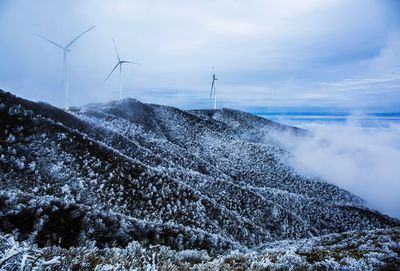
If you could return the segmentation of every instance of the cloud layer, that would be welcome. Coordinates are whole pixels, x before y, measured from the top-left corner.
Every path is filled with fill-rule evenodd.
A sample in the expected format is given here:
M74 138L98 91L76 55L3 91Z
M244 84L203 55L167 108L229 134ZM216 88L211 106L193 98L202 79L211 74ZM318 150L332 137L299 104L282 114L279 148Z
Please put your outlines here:
M312 132L312 136L305 138L296 138L280 135L275 138L295 155L290 164L303 174L310 176L318 176L365 199L369 206L392 216L400 217L400 169L399 165L400 157L400 124L391 125L387 128L379 127L361 127L357 119L350 118L345 125L309 124L301 125Z
M317 104L321 106L372 107L390 110L399 105L399 78L381 82L377 85L366 80L387 78L388 74L399 74L400 49L398 4L394 1L358 0L353 1L337 0L272 1L252 0L244 2L231 0L203 1L129 1L125 0L107 1L103 0L63 1L41 0L33 1L5 0L0 3L0 87L14 91L18 95L36 100L44 100L60 106L64 104L61 86L62 52L36 37L35 32L63 44L91 25L97 25L96 29L81 39L72 49L70 60L71 80L71 97L73 105L107 100L118 97L118 75L104 83L104 78L111 70L116 61L111 38L115 38L121 55L125 58L142 63L141 67L126 67L125 74L126 95L146 101L186 107L209 107L208 94L210 81L211 65L215 65L219 79L217 89L221 106L245 109L257 106L308 106ZM356 80L364 80L362 85L341 85Z

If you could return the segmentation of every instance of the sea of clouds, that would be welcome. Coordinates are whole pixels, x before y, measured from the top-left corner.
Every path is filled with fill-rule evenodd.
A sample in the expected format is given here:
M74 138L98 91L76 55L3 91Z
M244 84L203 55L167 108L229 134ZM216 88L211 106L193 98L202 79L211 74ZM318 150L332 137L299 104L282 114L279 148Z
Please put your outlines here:
M277 135L273 138L284 145L294 156L290 161L291 165L304 175L320 177L329 182L349 191L365 200L368 206L389 215L400 218L400 124L390 124L384 127L366 127L360 124L360 120L356 118L349 118L345 124L329 124L307 123L299 126L310 131L312 135L305 137L295 137L288 135Z

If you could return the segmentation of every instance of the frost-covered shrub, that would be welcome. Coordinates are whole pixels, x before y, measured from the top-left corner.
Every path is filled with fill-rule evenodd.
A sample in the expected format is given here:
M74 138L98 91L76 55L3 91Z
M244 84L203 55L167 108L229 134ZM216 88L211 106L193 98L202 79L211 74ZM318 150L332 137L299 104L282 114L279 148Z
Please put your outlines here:
M14 237L7 235L2 235L0 238L0 270L22 270L20 271L29 270L51 270L61 265L60 258L59 256L49 257L44 256L42 252L38 249L29 245L28 243L24 242L20 243L20 242L15 241Z

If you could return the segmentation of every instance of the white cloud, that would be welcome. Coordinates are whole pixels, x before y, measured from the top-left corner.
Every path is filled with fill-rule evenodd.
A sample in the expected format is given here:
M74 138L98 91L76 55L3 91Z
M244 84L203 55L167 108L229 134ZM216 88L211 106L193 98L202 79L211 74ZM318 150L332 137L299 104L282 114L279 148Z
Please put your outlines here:
M319 81L333 81L356 76L372 76L365 71L365 62L375 58L376 66L382 66L380 73L389 71L388 65L381 65L396 56L396 38L387 39L397 28L390 5L385 1L361 0L350 1L340 0L269 1L257 0L244 1L229 0L183 1L179 0L163 1L128 0L105 1L84 0L80 1L61 1L39 0L32 2L13 0L4 5L0 19L0 33L1 47L0 86L10 86L16 94L33 99L40 99L62 105L64 96L60 88L61 74L61 56L58 52L33 35L38 32L62 44L90 25L97 25L96 29L79 42L71 54L71 98L75 104L103 101L116 97L114 93L118 86L117 78L110 78L109 82L104 83L104 78L113 66L115 59L111 38L116 38L121 55L125 58L140 62L143 66L127 69L125 77L126 93L141 100L152 99L142 90L179 89L193 95L165 101L177 106L191 103L195 106L198 101L195 96L205 86L203 98L207 98L210 68L213 64L217 67L220 87L233 85L242 86L246 89L258 89L259 93L253 93L253 106L270 105L269 100L284 105L295 103L291 97L298 97L300 92L311 93L314 88L320 97L319 104L330 104L332 100L342 101L334 90L327 89L327 100L321 93ZM246 92L236 91L235 104L246 98ZM263 90L274 89L276 95L272 98ZM234 99L230 95L226 101L227 105ZM302 106L307 100L299 100ZM256 101L267 101L266 105ZM380 61L376 58L381 53Z
M279 135L274 139L285 145L296 157L289 163L303 174L310 176L320 176L325 180L364 198L371 207L393 216L400 217L400 124L385 127L371 127L367 128L360 126L358 118L350 118L345 125L309 124L302 126L312 132L312 137L296 138Z
M399 29L396 29L396 31L390 33L386 41L385 45L378 56L370 61L369 65L370 65L371 69L393 68L400 69L400 36Z

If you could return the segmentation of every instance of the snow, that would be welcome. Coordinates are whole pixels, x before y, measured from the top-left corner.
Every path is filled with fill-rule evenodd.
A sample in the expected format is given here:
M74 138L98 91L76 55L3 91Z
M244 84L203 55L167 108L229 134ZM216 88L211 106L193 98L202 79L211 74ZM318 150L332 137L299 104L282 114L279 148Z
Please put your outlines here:
M232 262L256 269L292 265L303 266L315 251L324 255L314 266L324 266L335 269L337 265L360 266L367 268L383 265L384 257L398 257L395 251L398 240L396 227L400 226L398 221L365 207L359 198L322 180L303 177L282 161L290 154L284 149L264 140L273 129L285 129L297 134L296 128L284 126L236 110L186 111L164 106L143 104L135 100L130 100L91 107L71 113L47 106L27 103L21 99L6 97L0 92L2 106L0 127L4 132L0 152L0 207L0 232L11 232L20 241L19 246L34 247L40 243L52 258L43 259L42 264L60 256L50 263L65 265L69 254L75 259L81 257L73 251L83 251L97 255L99 248L115 256L115 263L103 259L97 270L120 267L133 250L146 258L130 265L132 269L143 270L180 263L200 270L210 267L217 269ZM353 245L363 256L361 260L341 250L339 262L336 255L328 253L331 249L339 249ZM23 253L14 259L29 266L30 258ZM27 230L16 225L13 220L32 227ZM340 245L329 245L329 240L336 240ZM64 249L58 254L53 246ZM370 238L363 238L359 233L366 233ZM385 228L388 232L378 232L378 228ZM354 238L345 235L351 230ZM341 242L339 237L348 238ZM229 254L233 249L237 254Z

